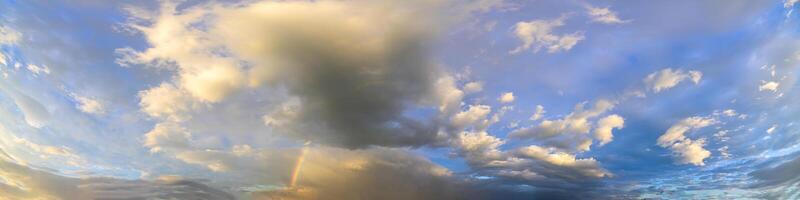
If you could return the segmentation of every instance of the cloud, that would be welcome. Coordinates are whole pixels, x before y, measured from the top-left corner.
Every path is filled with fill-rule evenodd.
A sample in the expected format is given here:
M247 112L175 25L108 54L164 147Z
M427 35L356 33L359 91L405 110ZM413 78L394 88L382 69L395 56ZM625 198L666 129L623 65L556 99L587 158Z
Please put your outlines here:
M463 111L456 114L451 118L451 125L455 127L457 131L458 130L462 130L468 126L475 126L476 129L483 130L487 126L489 122L487 118L488 115L491 111L491 107L484 105L470 105L468 110Z
M155 127L144 135L144 146L149 148L152 153L160 152L165 150L176 149L185 149L190 147L191 143L191 134L184 128L177 124L170 122L163 122L155 125Z
M197 102L193 101L189 95L185 92L168 83L162 83L161 85L139 92L138 96L140 97L140 106L143 112L144 112L150 116L178 121L184 120L189 117L188 113L200 105Z
M624 119L617 115L611 115L606 117L599 120L598 123L598 127L594 129L594 133L595 138L599 141L601 146L611 142L613 138L612 129L619 129L624 127Z
M0 191L4 198L13 199L205 199L209 200L236 199L233 195L223 191L192 180L176 178L149 181L141 180L127 180L103 177L92 177L76 178L66 177L20 165L8 160L0 159Z
M762 84L758 87L759 91L768 91L777 92L778 88L781 85L777 82L773 81L762 81Z
M32 64L28 64L26 68L28 70L36 75L45 74L50 74L50 69L46 66L43 65L41 66L36 65Z
M30 126L36 128L41 128L45 126L48 122L50 118L50 113L45 106L38 101L32 98L27 95L8 87L0 87L0 89L4 89L4 90L15 103L20 110L24 117L25 122Z
M463 89L466 94L467 92L467 94L479 92L483 90L483 83L481 82L470 82L466 84L465 84Z
M617 13L611 10L607 7L602 8L598 7L594 7L588 6L586 7L587 11L587 14L591 17L593 22L596 22L606 24L621 24L630 22L632 20L621 20L617 15Z
M503 93L498 99L501 103L512 103L515 99L515 98L512 92L505 92L507 93Z
M683 164L692 164L697 166L701 166L705 165L704 160L710 156L711 152L702 147L706 144L704 139L693 140L689 139L684 139L669 146L670 150L677 154L678 163Z
M567 149L571 149L583 151L588 151L592 141L587 135L591 130L594 123L593 119L612 109L616 103L606 100L598 100L591 109L584 109L586 102L575 105L574 111L561 119L551 120L542 120L538 125L516 129L508 135L513 138L533 138Z
M671 88L675 86L679 83L684 80L689 79L696 84L698 84L702 77L702 73L698 71L693 71L685 72L679 69L674 71L672 68L667 68L650 74L643 80L648 90L651 90L657 93L663 90Z
M538 120L542 118L546 112L544 109L545 108L541 105L537 105L534 113L531 117L530 119L534 121Z
M272 129L291 137L350 148L363 148L371 145L388 146L420 146L437 142L435 124L407 117L403 113L407 110L430 106L431 99L437 99L437 82L443 75L429 56L429 44L445 21L451 20L442 9L449 8L448 2L420 2L416 4L402 4L367 2L320 1L316 2L255 2L238 5L210 4L177 9L178 5L167 3L155 14L140 14L139 19L148 22L128 24L146 37L149 47L141 51L121 49L128 64L142 64L175 71L175 78L140 93L142 109L151 116L161 118L186 119L201 105L212 106L225 103L234 103L231 96L266 87L275 91L284 91L299 102L294 120Z
M70 95L77 103L76 108L81 111L85 113L99 115L105 114L106 110L106 106L102 101L95 99L79 95L74 93L70 93Z
M22 34L6 26L0 26L0 45L12 45L17 43L22 36Z
M543 48L546 48L548 53L553 53L570 50L574 46L580 41L584 39L583 33L579 32L576 32L569 34L558 35L553 33L554 29L563 26L567 17L565 15L558 18L550 20L534 20L526 22L518 22L514 27L514 35L524 43L510 52L513 54L519 53L527 50L532 49L534 53L537 52Z
M698 166L703 166L704 164L703 159L710 157L710 152L703 148L705 141L704 139L693 140L685 137L685 133L691 130L702 128L717 123L716 119L705 117L691 117L682 120L669 128L663 135L658 138L657 143L660 147L668 148L675 153L678 163L683 164L692 164Z
M564 167L571 170L574 170L582 176L598 178L612 176L608 171L600 167L596 160L592 158L582 159L578 159L572 154L567 153L544 148L534 145L529 145L531 146L523 147L517 150L517 154L520 156L546 162L547 164L551 165ZM568 173L560 173L562 175L575 176Z

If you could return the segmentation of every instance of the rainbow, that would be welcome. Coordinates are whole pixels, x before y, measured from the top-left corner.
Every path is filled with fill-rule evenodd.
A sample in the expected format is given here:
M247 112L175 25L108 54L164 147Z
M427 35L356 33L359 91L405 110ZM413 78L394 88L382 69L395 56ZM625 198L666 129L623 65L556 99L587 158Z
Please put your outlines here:
M297 159L296 164L293 170L289 186L291 187L295 187L298 178L300 173L301 168L305 158L310 142L306 142L300 153L300 154Z

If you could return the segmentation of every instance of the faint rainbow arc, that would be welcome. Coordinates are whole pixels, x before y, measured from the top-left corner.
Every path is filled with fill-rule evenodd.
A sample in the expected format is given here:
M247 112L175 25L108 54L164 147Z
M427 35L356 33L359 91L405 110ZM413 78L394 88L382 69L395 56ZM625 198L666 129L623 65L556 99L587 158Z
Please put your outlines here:
M301 150L300 154L296 160L296 164L293 170L289 186L291 187L295 187L300 173L301 168L305 158L306 153L307 153L310 142L306 142Z

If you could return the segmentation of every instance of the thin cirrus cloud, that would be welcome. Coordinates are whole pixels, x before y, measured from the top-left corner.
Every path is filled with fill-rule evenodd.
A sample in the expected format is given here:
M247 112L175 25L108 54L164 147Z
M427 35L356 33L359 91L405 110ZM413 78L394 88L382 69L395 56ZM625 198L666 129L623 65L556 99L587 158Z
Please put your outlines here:
M544 199L722 199L741 198L792 199L799 138L792 134L800 108L793 104L800 96L794 92L800 51L794 2L611 2L594 4L557 1L515 2L496 0L454 1L210 1L20 2L0 0L0 129L0 199Z

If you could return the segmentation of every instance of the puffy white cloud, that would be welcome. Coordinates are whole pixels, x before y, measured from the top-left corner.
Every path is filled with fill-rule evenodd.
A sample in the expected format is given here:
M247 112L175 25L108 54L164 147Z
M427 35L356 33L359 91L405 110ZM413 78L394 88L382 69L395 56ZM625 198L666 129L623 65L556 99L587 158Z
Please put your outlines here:
M696 117L692 117L684 119L670 127L663 135L659 137L657 142L660 146L664 147L668 146L673 143L685 139L685 133L691 130L701 128L717 123L716 119L704 117Z
M562 51L568 51L580 41L584 39L583 33L579 32L575 32L570 34L566 34L558 35L553 33L554 29L563 26L567 17L565 16L550 20L534 20L526 22L518 22L514 28L514 35L524 43L510 52L514 54L522 52L531 49L535 52L537 52L543 48L546 48L548 53L554 53Z
M106 111L106 107L105 103L99 100L95 99L89 97L81 96L75 93L70 93L70 95L77 103L76 108L81 111L85 113L100 115L105 113Z
M499 151L500 146L506 142L494 136L490 135L486 132L462 132L455 142L455 146L459 153L463 155L470 164L480 167L490 165L495 161L503 160L504 158L503 152Z
M552 120L543 120L538 125L531 127L526 127L512 131L511 137L528 138L532 137L539 138L547 138L562 134L584 134L589 132L592 124L589 120L594 118L606 112L614 107L614 103L607 100L598 100L591 109L584 109L585 103L576 104L574 111L562 119Z
M481 129L486 126L488 122L487 117L491 110L490 106L484 105L470 105L468 110L463 111L456 114L451 118L451 124L459 130L462 130L468 126L474 126L477 128Z
M703 159L710 157L710 152L703 148L705 141L704 139L693 140L685 137L685 133L691 130L702 128L717 123L716 119L705 117L691 117L682 120L668 129L663 135L658 138L657 144L662 147L668 148L675 153L678 163L683 164L691 164L699 166L704 165Z
M693 140L689 139L684 139L669 146L670 150L677 154L678 159L678 163L683 164L690 164L698 166L706 165L703 160L711 156L711 152L703 148L705 141L704 139Z
M698 84L702 77L702 73L698 71L693 71L685 72L679 69L674 71L672 68L667 68L650 74L643 80L648 90L651 90L657 93L663 90L671 88L675 86L684 80L689 79L696 84Z
M171 84L167 83L163 83L157 87L152 88L139 92L141 110L150 116L174 120L183 120L188 117L188 113L197 107L199 105L186 92L177 88Z
M577 159L575 155L564 152L556 151L552 149L543 148L535 145L529 145L531 146L524 147L517 150L517 154L524 157L546 162L551 165L560 166L577 171L579 173L584 176L597 178L611 176L613 175L598 165L598 163L594 158L581 159Z
M623 20L618 17L616 12L615 12L609 9L611 8L605 7L595 7L587 6L587 14L591 17L593 22L596 22L606 24L618 24L627 23L631 21L629 20Z
M144 146L149 148L152 153L160 152L165 150L178 149L183 149L191 147L191 134L186 129L182 127L178 124L170 122L163 122L156 125L154 128L144 135Z
M611 115L606 117L599 120L598 123L598 127L594 129L594 134L595 138L599 141L601 146L606 144L612 141L613 139L612 129L619 129L624 127L624 119L617 115Z
M546 112L544 109L545 108L541 105L537 105L534 114L529 118L534 121L541 119L543 119L542 118Z
M505 92L507 93L503 93L498 99L501 103L510 103L514 101L515 99L515 98L512 92Z
M762 84L758 87L759 91L768 91L777 92L778 88L780 85L780 83L773 81L762 81Z
M484 83L475 81L476 82L470 82L465 84L463 88L464 92L468 94L473 93L479 92L483 90L483 84Z

